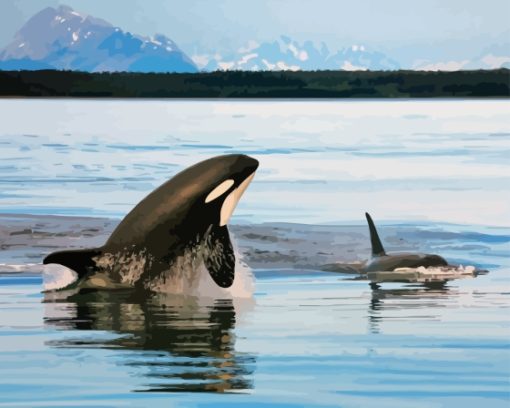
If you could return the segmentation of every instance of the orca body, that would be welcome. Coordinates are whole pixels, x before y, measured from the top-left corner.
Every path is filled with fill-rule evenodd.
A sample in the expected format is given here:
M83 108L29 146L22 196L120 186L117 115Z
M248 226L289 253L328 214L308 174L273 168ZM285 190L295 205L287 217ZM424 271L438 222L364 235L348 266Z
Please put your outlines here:
M365 214L369 228L372 251L372 255L371 259L365 262L361 263L344 264L338 263L323 265L323 270L347 273L354 273L365 274L371 272L393 271L399 268L439 267L448 265L447 261L439 255L432 254L410 253L405 253L387 254L383 246L374 223L370 215L366 212Z
M187 293L197 282L203 269L207 270L214 282L221 288L229 288L234 282L236 258L227 227L227 223L237 203L253 178L259 161L245 155L224 155L205 160L182 171L148 195L123 219L103 246L89 249L61 251L49 254L44 260L43 264L58 264L70 269L77 275L77 280L67 288L90 289L122 289L129 288L170 293Z

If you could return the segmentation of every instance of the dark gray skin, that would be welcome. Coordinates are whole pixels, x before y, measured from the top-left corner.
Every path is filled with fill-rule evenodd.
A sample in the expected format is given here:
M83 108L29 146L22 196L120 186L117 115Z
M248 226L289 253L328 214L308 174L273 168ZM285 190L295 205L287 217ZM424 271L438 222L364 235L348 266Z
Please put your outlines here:
M60 264L74 271L79 279L70 286L80 289L119 289L130 288L163 292L183 293L190 280L196 278L197 269L203 265L217 285L224 288L230 287L234 281L235 257L227 226L222 224L224 202L231 203L232 196L242 194L258 166L258 161L246 155L226 155L212 158L185 169L144 198L120 223L102 247L89 249L60 251L48 255L44 260L43 264ZM223 184L225 188L217 187Z
M422 266L424 267L447 266L448 264L445 259L437 255L431 254L422 254L398 253L397 254L385 255L372 258L370 262L364 267L364 272L387 271L392 271L398 268L417 268Z
M369 272L392 271L399 268L437 267L448 265L447 261L439 255L432 254L410 253L406 253L386 254L376 229L374 222L369 214L365 213L369 228L372 248L372 257L369 261L362 263L348 264L335 263L322 266L322 270L346 273L365 274Z

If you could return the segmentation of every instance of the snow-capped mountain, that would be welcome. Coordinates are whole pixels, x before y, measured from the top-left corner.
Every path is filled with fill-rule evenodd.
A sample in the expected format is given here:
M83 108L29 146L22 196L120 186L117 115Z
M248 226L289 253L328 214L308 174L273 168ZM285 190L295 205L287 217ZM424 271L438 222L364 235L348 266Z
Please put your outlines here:
M66 5L55 8L48 7L35 15L16 33L14 40L0 53L0 69L34 69L51 68L88 71L92 72L109 71L154 72L196 72L197 68L191 59L171 40L163 35L157 35L151 38L131 34L120 29L103 20L77 12Z
M234 53L222 56L218 54L210 56L202 55L192 57L199 67L205 71L228 70L322 70L328 69L335 70L393 70L399 68L399 64L382 53L370 50L362 45L351 45L332 54L323 42L318 48L310 40L301 44L285 36L281 36L278 40L259 44L255 42L251 42Z

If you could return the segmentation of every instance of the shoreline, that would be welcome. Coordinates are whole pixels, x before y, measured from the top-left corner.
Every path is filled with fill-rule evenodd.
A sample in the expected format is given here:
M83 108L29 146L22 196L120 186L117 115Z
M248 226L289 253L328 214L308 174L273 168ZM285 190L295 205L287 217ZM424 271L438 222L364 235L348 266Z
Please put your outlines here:
M190 73L90 72L48 69L36 70L0 70L0 96L61 96L102 98L106 97L147 98L226 98L230 99L245 98L275 98L322 99L339 98L343 99L360 98L366 99L379 98L445 98L495 97L510 98L509 70L504 68L485 70L445 71L418 71L408 70L354 71L330 70L304 71L221 71Z

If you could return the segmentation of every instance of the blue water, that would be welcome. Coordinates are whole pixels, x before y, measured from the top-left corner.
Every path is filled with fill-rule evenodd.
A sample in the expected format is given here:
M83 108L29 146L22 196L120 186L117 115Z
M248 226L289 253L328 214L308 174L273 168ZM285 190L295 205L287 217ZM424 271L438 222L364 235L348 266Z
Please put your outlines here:
M129 292L91 294L58 301L44 298L41 278L37 273L1 274L4 248L0 250L0 406L65 406L314 407L508 407L510 403L510 207L510 152L509 105L508 101L290 102L8 100L0 101L0 213L122 216L152 189L189 164L212 155L234 152L250 153L261 161L260 169L236 211L234 223L283 221L313 224L363 224L363 211L370 210L377 220L402 223L402 239L420 237L418 250L431 249L453 262L469 263L491 271L486 275L452 281L441 288L386 283L373 290L366 280L310 270L255 270L256 290L252 299L202 299L161 295L135 301Z
M372 290L366 281L312 271L257 271L257 290L253 300L203 300L157 297L141 304L129 300L129 294L105 294L53 303L42 303L40 277L0 277L0 399L5 405L46 406L67 405L88 406L192 406L209 407L248 404L255 406L315 406L320 407L391 406L395 407L476 406L506 407L510 401L508 378L510 369L509 278L508 259L495 255L492 260L506 262L505 268L497 268L488 275L451 282L445 288L433 289L395 284L383 284L380 289Z

